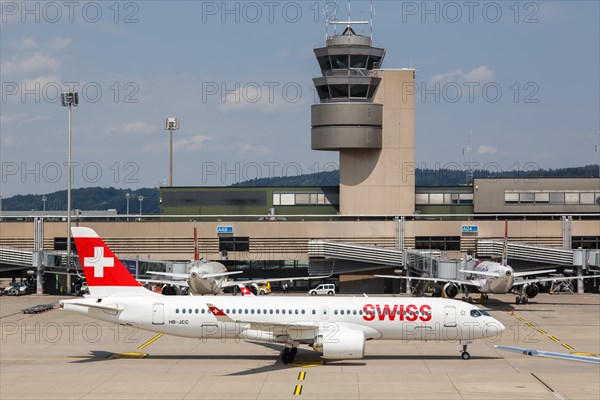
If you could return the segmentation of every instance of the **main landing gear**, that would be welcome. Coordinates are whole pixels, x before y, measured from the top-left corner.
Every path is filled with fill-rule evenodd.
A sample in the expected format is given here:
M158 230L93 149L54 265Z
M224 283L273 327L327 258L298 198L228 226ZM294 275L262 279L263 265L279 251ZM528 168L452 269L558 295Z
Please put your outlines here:
M282 351L280 356L281 360L284 364L288 364L293 362L295 358L297 351L297 347L287 347L282 350Z
M516 304L527 304L528 302L528 297L526 296L517 296L515 300Z
M467 350L467 346L473 342L471 341L461 341L462 349L460 352L461 354L461 358L464 360L469 360L470 358L470 354Z

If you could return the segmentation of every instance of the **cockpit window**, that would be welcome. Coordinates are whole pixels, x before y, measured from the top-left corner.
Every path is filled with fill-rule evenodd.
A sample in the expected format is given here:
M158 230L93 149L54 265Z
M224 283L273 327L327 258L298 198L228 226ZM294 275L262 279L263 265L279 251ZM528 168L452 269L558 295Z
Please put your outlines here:
M479 310L474 309L470 311L470 315L473 317L478 317L482 315Z
M488 312L483 310L479 310L479 311L483 316L487 316L491 317L491 316Z

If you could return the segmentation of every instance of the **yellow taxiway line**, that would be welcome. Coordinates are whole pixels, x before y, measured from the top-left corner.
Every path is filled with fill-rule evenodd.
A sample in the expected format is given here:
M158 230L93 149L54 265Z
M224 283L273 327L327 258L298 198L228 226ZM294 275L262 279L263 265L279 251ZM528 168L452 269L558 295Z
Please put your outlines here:
M149 340L148 341L137 348L139 350L143 349L152 343L157 340L164 335L162 334L164 333L160 333L158 334Z

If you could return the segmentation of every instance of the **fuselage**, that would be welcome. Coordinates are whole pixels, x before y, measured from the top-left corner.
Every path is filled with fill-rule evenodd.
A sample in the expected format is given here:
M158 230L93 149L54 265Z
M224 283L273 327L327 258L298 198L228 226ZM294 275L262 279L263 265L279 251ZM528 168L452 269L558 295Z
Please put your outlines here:
M204 275L209 274L224 273L228 271L223 264L216 262L210 262L194 261L189 269L189 277L187 282L193 293L202 295L207 294L218 294L222 292L222 284L227 278L205 278Z
M366 339L413 340L469 340L498 335L504 329L503 325L483 311L470 304L454 300L430 298L360 297L355 298L341 297L334 298L294 297L244 297L222 296L214 297L166 296L112 297L102 298L101 303L95 298L61 301L61 308L110 322L135 325L141 329L192 338L247 338L272 341L286 341L276 336L277 326L298 324L302 328L297 341L310 344L319 331L346 328L363 331ZM117 305L122 310L112 312L74 304L83 302L96 303L104 306ZM230 318L233 322L220 322L209 310L208 304L216 306ZM272 333L257 331L252 328L252 324L273 325Z
M495 262L489 261L483 261L475 266L474 271L479 272L497 273L500 276L487 276L475 275L474 279L480 283L479 290L482 293L504 294L510 291L514 283L514 272L512 267Z

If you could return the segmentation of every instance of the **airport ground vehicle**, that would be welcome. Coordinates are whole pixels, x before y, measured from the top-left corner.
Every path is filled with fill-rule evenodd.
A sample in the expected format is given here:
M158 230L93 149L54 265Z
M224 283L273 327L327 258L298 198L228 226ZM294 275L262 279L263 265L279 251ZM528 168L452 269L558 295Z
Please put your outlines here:
M322 284L317 286L317 287L310 290L309 290L308 294L313 296L320 295L328 295L330 296L335 295L335 285L333 284Z
M5 295L13 295L15 296L26 295L30 293L30 289L28 285L24 282L14 282L12 283L6 287L3 293Z

